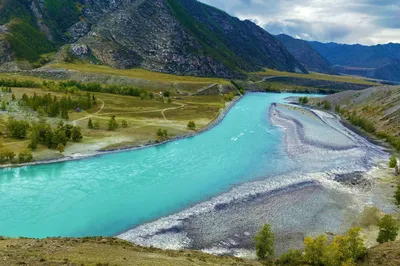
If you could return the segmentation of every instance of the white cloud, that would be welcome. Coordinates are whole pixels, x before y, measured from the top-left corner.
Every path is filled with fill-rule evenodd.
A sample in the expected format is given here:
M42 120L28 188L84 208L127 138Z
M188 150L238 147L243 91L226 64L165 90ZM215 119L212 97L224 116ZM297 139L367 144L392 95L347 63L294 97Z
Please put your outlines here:
M200 0L203 2L214 6L242 19L248 19L255 22L262 27L273 34L285 33L297 37L308 40L316 40L324 42L329 42L371 44L394 42L400 42L400 0L334 0L330 1L322 0L304 0L300 1L292 0L281 0L277 1L267 0Z

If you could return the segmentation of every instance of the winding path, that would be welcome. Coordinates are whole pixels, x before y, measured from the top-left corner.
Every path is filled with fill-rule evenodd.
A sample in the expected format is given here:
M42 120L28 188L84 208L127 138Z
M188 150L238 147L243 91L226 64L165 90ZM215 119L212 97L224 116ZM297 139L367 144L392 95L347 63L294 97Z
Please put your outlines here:
M143 111L122 112L120 113L104 113L99 115L102 116L119 115L130 114L135 114L146 113L161 112L162 115L165 120L168 120L165 115L165 111L173 110L182 108L187 105L185 104L175 103L179 105L178 107L173 107L162 109L151 110ZM84 118L80 119L81 120Z
M186 105L184 104L176 103L180 105L179 107L176 107L163 109L161 113L164 119L167 120L168 120L165 115L165 111L179 109L184 107Z
M98 111L92 114L76 120L72 121L73 125L76 125L76 121L77 122L84 120L85 120L99 114L104 108L105 104L103 100L99 99L97 100L101 101L102 105Z

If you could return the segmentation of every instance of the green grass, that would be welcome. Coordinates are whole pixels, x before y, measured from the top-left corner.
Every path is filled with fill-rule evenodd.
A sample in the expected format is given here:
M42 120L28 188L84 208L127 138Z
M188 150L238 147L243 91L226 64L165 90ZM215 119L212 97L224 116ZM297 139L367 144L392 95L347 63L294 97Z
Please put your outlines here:
M260 72L249 73L250 78L256 78L272 76L285 76L297 78L312 79L329 81L342 82L370 85L373 86L380 85L380 84L369 81L368 81L364 78L360 77L346 76L331 75L312 72L308 74L304 74L287 72L280 71L269 69L265 69L264 71Z
M217 117L221 108L225 107L225 103L222 96L217 95L213 96L179 96L179 99L172 99L171 103L165 102L155 99L142 100L138 97L126 96L117 94L113 94L94 92L98 104L94 107L83 112L78 113L74 111L69 111L69 123L77 119L76 124L81 127L84 138L81 143L68 143L66 150L66 156L71 153L82 152L83 146L86 152L90 148L91 151L102 149L115 148L121 148L131 146L143 145L156 140L156 133L159 128L167 129L170 137L186 134L192 132L186 128L189 121L195 121L198 129L201 129L206 126ZM43 95L49 93L53 96L61 97L66 94L62 92L54 92L39 88L11 88L17 100L21 99L23 94L27 94L30 98L35 92L38 95ZM9 148L18 153L28 147L30 137L29 134L27 140L21 140L9 138L0 138L0 141L4 147ZM40 144L38 150L34 151L34 160L44 159L59 158L60 154L55 150L50 150ZM115 116L119 123L123 120L128 121L128 128L119 128L115 131L108 131L107 125L111 116ZM87 127L89 117L94 121L98 121L100 125L100 130L92 130ZM0 113L0 132L4 132L7 119L7 115ZM9 93L2 97L6 102L11 102L11 94ZM60 118L54 118L49 120L55 126ZM29 112L29 118L38 114ZM21 120L21 115L25 112L21 112L17 115ZM29 119L24 114L22 118ZM101 109L103 101L105 106Z

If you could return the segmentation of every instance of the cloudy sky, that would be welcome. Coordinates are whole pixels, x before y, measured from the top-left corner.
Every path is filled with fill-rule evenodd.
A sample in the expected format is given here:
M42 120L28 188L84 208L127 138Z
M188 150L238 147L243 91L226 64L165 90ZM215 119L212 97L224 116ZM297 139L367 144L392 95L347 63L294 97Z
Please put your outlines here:
M400 43L400 0L199 0L205 3L220 8L228 13L241 19L247 19L251 20L271 33L275 34L284 33L299 38L309 40L316 40L324 42L335 42L352 44L357 43L369 45L374 44L394 42Z

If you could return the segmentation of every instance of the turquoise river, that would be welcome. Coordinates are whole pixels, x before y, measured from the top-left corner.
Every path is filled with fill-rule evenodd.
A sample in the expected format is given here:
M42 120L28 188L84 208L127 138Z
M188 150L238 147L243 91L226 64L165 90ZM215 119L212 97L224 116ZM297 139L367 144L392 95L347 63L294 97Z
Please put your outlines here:
M103 155L80 160L0 170L0 235L14 237L22 236L29 237L115 235L136 226L176 212L220 194L239 184L280 174L293 170L285 164L286 153L282 147L284 136L283 130L270 124L269 109L272 102L284 102L284 98L295 94L269 94L254 93L244 96L228 113L222 122L212 129L194 137L174 141L164 145L136 150Z

